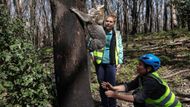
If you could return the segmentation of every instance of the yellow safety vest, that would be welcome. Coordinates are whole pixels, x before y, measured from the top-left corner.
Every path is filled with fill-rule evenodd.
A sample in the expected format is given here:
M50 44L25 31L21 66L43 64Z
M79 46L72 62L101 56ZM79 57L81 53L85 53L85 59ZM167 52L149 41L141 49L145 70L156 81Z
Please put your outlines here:
M97 64L100 64L102 61L103 54L104 50L104 48L101 49L93 51L93 55L95 59L94 59ZM116 31L116 45L115 52L115 56L116 66L119 62L118 59L119 47L117 46L118 42L117 37L120 33L119 31Z
M178 99L176 97L173 92L172 93L169 87L166 82L161 79L157 72L154 72L149 75L154 78L158 81L158 82L166 87L166 90L164 94L158 99L151 99L149 98L145 99L145 102L148 104L152 104L159 107L182 107L182 105Z

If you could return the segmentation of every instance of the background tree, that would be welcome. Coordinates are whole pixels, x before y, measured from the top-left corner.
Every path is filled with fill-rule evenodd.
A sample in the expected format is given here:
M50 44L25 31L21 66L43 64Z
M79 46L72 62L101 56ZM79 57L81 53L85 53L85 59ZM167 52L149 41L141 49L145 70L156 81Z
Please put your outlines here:
M190 8L189 9L190 3L190 1L188 0L174 0L174 2L176 6L178 12L177 16L180 17L178 19L180 23L178 24L183 28L188 27L189 32L190 30L190 12L189 14Z
M176 11L176 7L174 1L175 0L171 0L170 2L170 6L171 10L170 8L171 12L171 29L178 27L177 26L177 20Z

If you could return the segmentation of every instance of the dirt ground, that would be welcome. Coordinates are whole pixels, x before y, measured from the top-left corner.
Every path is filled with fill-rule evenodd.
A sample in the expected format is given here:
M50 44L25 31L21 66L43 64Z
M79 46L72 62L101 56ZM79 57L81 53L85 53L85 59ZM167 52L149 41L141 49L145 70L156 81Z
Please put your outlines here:
M183 107L190 107L190 37L189 32L185 33L181 32L174 38L170 38L170 35L166 37L158 37L154 38L153 36L139 39L137 38L132 38L132 40L129 40L128 47L124 50L124 54L128 59L137 57L138 56L145 53L150 52L154 53L159 56L160 56L163 62L162 70L160 73L162 78L166 80L171 89L176 95L183 105ZM95 88L96 89L92 92L94 101L95 101L96 107L99 107L100 99L98 91L98 86L96 82ZM120 107L133 107L133 104L128 102L117 100L117 105Z
M184 107L190 107L190 69L186 69L188 68L182 70L180 69L178 70L176 69L172 71L166 72L162 75L168 75L166 76L165 77L165 78L167 81L169 85L174 92L178 98L182 102L183 106ZM132 103L119 100L117 100L117 103L118 107L133 107L133 104ZM93 98L95 102L96 106L97 107L101 107L99 106L100 102L100 99L98 91L94 92L93 93ZM176 73L173 73L174 72Z

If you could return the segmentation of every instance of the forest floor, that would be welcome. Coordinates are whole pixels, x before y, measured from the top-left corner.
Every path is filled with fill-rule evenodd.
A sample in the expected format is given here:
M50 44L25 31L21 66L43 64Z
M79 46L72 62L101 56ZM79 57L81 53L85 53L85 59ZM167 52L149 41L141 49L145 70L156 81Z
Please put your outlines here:
M141 35L129 36L128 43L126 45L125 40L123 41L124 45L124 57L125 62L122 66L121 70L117 73L117 83L120 83L128 81L135 77L136 74L134 73L135 67L135 63L133 60L137 58L141 55L147 53L153 53L157 55L161 58L162 65L158 72L161 76L161 77L167 81L172 90L180 100L182 103L184 107L190 107L190 32L189 32L185 30L177 30L173 31L157 33L153 33L151 34ZM100 99L99 95L98 90L99 85L98 85L94 69L91 78L91 87L94 101L96 102L97 106L98 107L99 107ZM133 107L133 104L124 101L118 100L118 106L121 107Z

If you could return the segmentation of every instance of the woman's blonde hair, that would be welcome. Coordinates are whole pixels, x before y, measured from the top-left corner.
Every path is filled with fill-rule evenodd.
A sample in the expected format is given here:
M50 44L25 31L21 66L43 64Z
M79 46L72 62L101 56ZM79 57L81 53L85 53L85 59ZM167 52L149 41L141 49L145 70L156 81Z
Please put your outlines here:
M106 16L105 20L110 17L114 19L114 24L116 22L117 18L115 14L111 14L107 16Z

